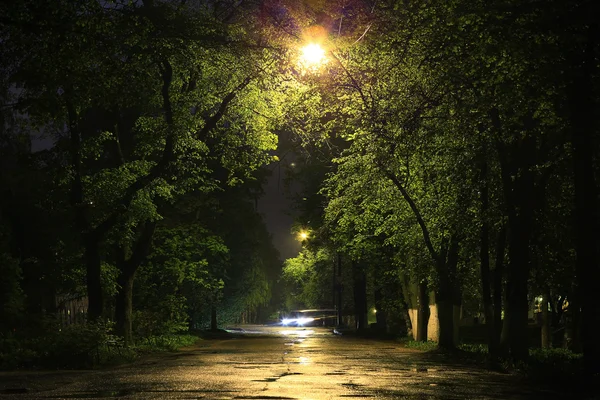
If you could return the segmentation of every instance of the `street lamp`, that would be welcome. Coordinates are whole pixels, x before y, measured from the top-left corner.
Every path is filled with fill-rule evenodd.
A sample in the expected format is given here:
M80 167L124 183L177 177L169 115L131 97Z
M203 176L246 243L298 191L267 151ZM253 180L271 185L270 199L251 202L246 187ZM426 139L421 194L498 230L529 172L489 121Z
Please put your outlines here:
M305 231L301 231L299 234L299 238L303 241L307 239L308 237L308 233Z
M302 48L302 58L303 62L309 65L313 66L317 66L325 62L325 51L319 44L315 43L310 43Z
M321 45L315 42L310 43L301 48L300 63L304 69L312 72L316 72L320 67L327 63L326 51Z

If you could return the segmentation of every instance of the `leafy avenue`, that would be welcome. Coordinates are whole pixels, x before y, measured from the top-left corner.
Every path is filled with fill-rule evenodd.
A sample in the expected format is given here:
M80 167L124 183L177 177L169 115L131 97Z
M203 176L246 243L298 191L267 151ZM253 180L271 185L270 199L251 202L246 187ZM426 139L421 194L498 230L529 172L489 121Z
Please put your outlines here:
M385 333L407 334L409 329L417 340L435 339L441 349L452 350L461 342L461 327L470 316L483 321L490 358L528 359L532 328L539 327L541 347L563 346L582 354L587 373L599 373L600 345L594 334L600 315L594 294L600 278L600 220L598 184L598 80L599 52L598 5L593 0L563 1L310 1L99 1L58 2L26 0L0 6L1 109L0 164L0 270L3 277L0 316L0 363L4 368L27 364L12 344L35 342L36 332L57 332L57 324L76 331L84 323L131 346L147 338L240 322L263 322L285 309L338 307L341 323ZM289 182L300 187L295 205L301 254L282 263L255 205L278 145L291 147L298 165L287 170ZM63 313L83 298L76 315Z

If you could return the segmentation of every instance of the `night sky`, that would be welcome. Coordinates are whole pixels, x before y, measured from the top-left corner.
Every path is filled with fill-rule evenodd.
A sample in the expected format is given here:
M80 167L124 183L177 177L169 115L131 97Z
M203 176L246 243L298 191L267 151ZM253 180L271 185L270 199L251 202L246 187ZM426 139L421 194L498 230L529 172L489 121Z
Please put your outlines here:
M284 158L279 162L269 165L272 174L264 187L265 195L258 200L258 210L263 216L268 229L272 236L274 245L280 253L281 260L294 257L297 255L301 247L300 242L295 239L291 232L293 221L293 214L291 203L284 191L284 181L285 173L281 163L289 162Z

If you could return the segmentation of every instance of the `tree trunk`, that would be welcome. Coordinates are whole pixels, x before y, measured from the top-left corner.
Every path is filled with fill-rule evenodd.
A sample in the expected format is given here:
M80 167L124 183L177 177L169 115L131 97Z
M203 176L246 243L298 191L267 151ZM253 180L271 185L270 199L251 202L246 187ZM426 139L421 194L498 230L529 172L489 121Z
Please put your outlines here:
M127 258L127 251L129 250L122 247L117 248L117 266L119 270L119 275L118 279L119 287L116 297L115 312L118 332L123 335L126 346L127 345L133 344L132 320L133 312L133 285L136 272L147 256L150 251L153 237L156 225L156 222L146 222L143 227L141 232L134 245L129 258Z
M456 280L456 269L458 261L458 241L454 235L450 240L450 244L447 253L442 256L445 257L438 260L439 264L437 268L438 274L438 288L436 292L436 301L438 316L438 322L439 336L438 343L439 347L450 350L455 348L456 340L454 317L454 305L460 305L460 294L457 295ZM439 253L441 257L443 253Z
M564 297L563 295L559 295L556 302L553 301L553 297L554 296L550 295L550 303L552 307L551 310L551 327L553 331L551 339L552 343L552 347L561 348L563 347L564 330L559 329L560 325L563 320L563 307Z
M589 25L585 50L574 56L574 80L572 84L570 96L573 154L575 193L575 224L577 261L578 301L571 303L573 322L578 325L579 320L578 315L579 309L574 307L578 302L581 307L581 336L585 371L590 375L600 373L600 342L597 337L597 328L600 324L600 309L597 305L597 287L600 280L600 209L598 202L598 187L595 177L594 153L597 148L594 138L598 130L596 98L594 91L594 75L597 71L597 51L598 23L594 21Z
M494 324L494 343L497 345L498 355L501 351L500 343L503 326L502 315L502 298L503 300L502 281L504 268L504 264L506 240L506 229L503 224L498 234L495 252L495 263L493 273L493 304L494 308L493 312Z
M542 322L541 331L541 348L546 349L551 348L552 341L551 340L550 317L548 310L548 305L549 297L546 293L542 296L541 307Z
M404 265L400 267L401 272L400 273L399 279L401 287L401 293L402 297L401 300L405 313L404 317L406 324L406 333L410 332L415 340L418 340L414 333L418 331L418 325L413 321L414 315L411 310L418 310L419 306L418 297L418 291L419 293L418 285L414 286L415 290L414 291L409 276L404 271L406 270L406 266Z
M502 186L509 226L509 239L508 244L509 262L507 270L506 304L503 335L506 339L511 356L516 360L525 360L528 356L528 283L530 267L530 254L529 247L536 201L542 193L539 187L536 189L533 171L537 161L537 148L533 115L526 115L523 119L524 137L520 134L507 144L503 135L499 111L495 107L490 112L490 116L494 130L497 136L496 147L499 156Z
M430 314L429 303L429 291L428 284L427 280L422 280L419 284L417 302L418 302L417 315L417 331L416 340L419 341L426 342L428 339L428 326Z
M127 271L121 272L118 278L119 289L116 296L115 315L117 330L118 334L124 338L124 342L126 346L133 345L132 312L133 287L135 272Z
M363 266L357 261L352 261L352 265L354 282L354 300L355 314L356 330L363 330L367 328L367 307L366 284L366 278Z
M377 326L377 330L381 332L387 332L387 317L383 303L384 297L383 290L381 286L380 286L375 289L374 295L376 318Z
M337 325L339 326L343 325L343 307L342 303L343 297L342 298L343 293L342 278L342 260L341 255L338 251L337 256L337 279L336 283L337 299Z
M215 306L213 306L215 305L211 306L211 329L212 331L216 331L218 329L217 318L217 310Z
M495 322L491 290L492 283L491 278L489 254L489 225L485 217L484 218L480 233L480 271L483 297L484 313L487 335L488 351L493 361L498 357L499 342L497 339ZM483 201L484 191L482 191L482 212L484 208L487 212L487 200ZM487 187L485 193L485 197L487 198Z
M516 360L525 360L528 356L528 319L529 303L527 298L528 290L528 282L529 272L525 264L528 264L528 246L518 234L512 234L509 243L509 255L510 259L509 268L509 273L507 285L507 298L505 322L507 325L508 344L511 356Z
M568 315L568 322L565 328L565 346L574 352L578 353L582 351L582 345L581 334L583 322L582 321L581 305L579 291L577 287L575 287L572 294L569 299Z
M454 308L452 300L447 295L443 294L438 290L436 293L436 302L438 317L439 337L438 342L438 346L444 349L451 350L455 348L454 327Z
M337 282L336 284L337 276L337 272L336 257L335 254L332 258L332 277L331 275L332 281L331 287L332 291L331 294L332 296L331 301L332 299L331 308L334 309L336 308L337 290Z
M488 175L487 152L483 151L482 156L480 179L480 183L481 187L480 191L481 213L482 224L480 231L480 269L482 288L485 321L487 333L488 350L492 363L495 363L498 357L499 343L499 336L497 335L496 322L494 315L492 295L492 281L490 267L490 250L489 237L490 233L489 222L489 198Z
M86 268L86 281L88 297L88 318L93 321L103 317L104 305L103 293L101 283L101 263L99 251L99 243L93 238L88 237L85 241L85 255L84 253Z

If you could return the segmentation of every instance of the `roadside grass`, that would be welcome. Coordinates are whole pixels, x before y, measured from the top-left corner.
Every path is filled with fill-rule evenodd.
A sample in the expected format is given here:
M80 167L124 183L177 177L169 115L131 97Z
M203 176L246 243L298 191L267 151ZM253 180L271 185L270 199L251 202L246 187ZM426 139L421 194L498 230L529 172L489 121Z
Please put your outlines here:
M178 334L176 335L167 335L153 336L139 340L134 349L139 352L177 351L180 348L190 346L197 342L200 338L199 336L191 334Z
M515 361L509 358L505 357L492 362L488 352L487 345L479 344L460 344L454 352L445 353L447 360L478 364L492 369L515 373L532 380L555 381L555 383L576 380L581 374L583 370L583 354L575 353L567 349L559 348L546 349L534 348L529 349L529 357L527 361ZM431 341L425 342L419 342L409 339L402 340L407 348L416 349L433 354L443 352L438 349L437 343Z
M173 334L138 338L135 346L124 346L123 339L110 333L112 327L104 325L85 324L87 325L76 325L55 331L39 337L19 337L15 335L0 335L0 370L63 369L92 369L129 363L144 355L163 352L171 352L176 351L180 348L189 346L200 340L199 336L188 334Z
M418 350L427 352L429 351L433 351L438 349L437 343L432 341L428 341L424 342L420 341L416 341L411 339L403 339L405 338L399 340L404 343L405 347Z

